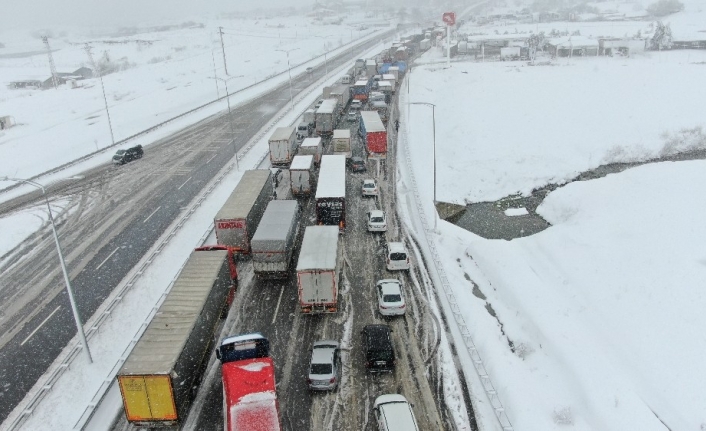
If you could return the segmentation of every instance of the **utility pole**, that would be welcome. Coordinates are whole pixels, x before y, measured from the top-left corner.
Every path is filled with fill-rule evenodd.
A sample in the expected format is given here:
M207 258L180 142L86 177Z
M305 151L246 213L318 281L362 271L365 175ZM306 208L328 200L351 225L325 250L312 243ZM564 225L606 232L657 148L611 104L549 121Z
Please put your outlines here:
M212 49L212 58L214 73L214 80L216 87L217 95L217 99L221 98L220 97L219 94L219 90L218 86L216 70L215 59L214 51Z
M226 57L224 48L223 35L223 27L219 27L220 40L221 42L223 57L224 63L224 67L225 73L228 77L229 75L227 69Z
M59 88L58 87L58 76L53 59L51 50L47 36L42 36L42 40L46 48L49 61L52 78L52 82L55 89Z
M84 48L89 58L89 60L93 68L99 76L100 81L104 100L105 108L107 115L108 121L111 137L111 141L113 145L115 145L114 132L113 134L112 123L111 118L109 112L107 99L100 69L93 59L91 51L92 48L87 42Z

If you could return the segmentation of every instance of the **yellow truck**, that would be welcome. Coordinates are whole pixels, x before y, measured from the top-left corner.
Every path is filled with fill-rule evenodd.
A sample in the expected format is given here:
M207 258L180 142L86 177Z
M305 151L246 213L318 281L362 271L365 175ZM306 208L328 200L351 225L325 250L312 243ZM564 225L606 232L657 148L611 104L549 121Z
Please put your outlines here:
M232 258L232 252L223 247L205 247L192 253L154 317L124 363L117 376L127 420L134 425L144 427L177 426L185 419L210 356L215 333L220 317L226 306L237 275Z

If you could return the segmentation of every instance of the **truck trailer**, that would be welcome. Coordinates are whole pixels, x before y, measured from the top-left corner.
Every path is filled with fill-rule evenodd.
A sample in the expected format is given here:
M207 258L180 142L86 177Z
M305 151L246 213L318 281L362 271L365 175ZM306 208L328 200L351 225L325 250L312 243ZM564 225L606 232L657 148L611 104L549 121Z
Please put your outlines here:
M296 138L296 129L293 125L292 127L280 127L276 129L268 140L270 156L271 165L282 165L290 163L296 152L296 147L297 143Z
M346 191L346 170L345 166L346 160L344 155L323 155L322 159L315 198L316 216L318 225L331 225L338 226L341 232L345 230Z
M356 81L352 88L352 93L353 99L358 100L365 101L368 99L368 95L371 89L373 81L372 77L368 77L362 78Z
M377 111L361 111L361 118L359 132L361 138L368 154L381 155L385 155L387 151L387 136L386 129Z
M308 226L305 231L297 266L297 279L300 307L302 313L333 313L337 311L338 301L338 288L342 261L341 256L342 248L339 243L339 232L335 226Z
M227 303L228 294L233 285L231 255L228 250L203 248L195 250L190 256L158 310L117 374L126 420L137 427L150 427L179 426L186 418L195 393L194 388L200 380L207 365L219 319Z
M315 188L316 182L316 178L314 172L314 157L311 155L298 155L294 157L289 169L291 190L293 195L298 196L307 196L311 194Z
M314 158L314 163L318 166L320 162L323 151L322 139L321 137L305 138L300 146L298 154L301 155L312 155Z
M317 110L316 113L316 131L319 136L332 134L335 125L337 113L337 99L325 99Z
M253 268L255 275L261 278L285 278L289 276L295 240L297 236L300 216L300 206L296 200L272 200L268 205L251 242Z
M333 155L344 155L347 159L352 156L351 145L351 136L350 129L335 129L333 132L333 136L331 142L333 150Z
M366 72L368 76L372 76L376 74L377 74L377 64L376 60L372 59L367 59L366 62Z
M272 174L269 169L246 171L230 196L216 215L214 221L217 244L229 247L234 251L246 254L250 252L250 241L255 232L268 203L273 195L273 187Z

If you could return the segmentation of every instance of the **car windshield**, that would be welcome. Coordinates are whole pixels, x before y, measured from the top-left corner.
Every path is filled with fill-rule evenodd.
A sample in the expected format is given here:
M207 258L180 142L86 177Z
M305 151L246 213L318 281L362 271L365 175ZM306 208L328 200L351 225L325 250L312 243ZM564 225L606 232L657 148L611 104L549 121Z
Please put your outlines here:
M380 223L384 221L384 218L380 216L375 216L371 217L371 222L378 223Z
M125 153L127 151L125 150L118 150L116 154L117 155L121 155Z
M393 260L404 260L407 258L406 253L396 252L394 252L390 254L390 259Z
M310 374L320 375L331 374L333 369L331 364L311 364L311 367Z
M401 295L397 294L387 294L383 295L383 302L388 303L392 303L401 302Z
M365 188L375 188L375 184L373 183L366 183L362 186Z
M368 354L368 359L371 360L381 360L385 361L392 360L394 357L393 352L389 350L371 350Z

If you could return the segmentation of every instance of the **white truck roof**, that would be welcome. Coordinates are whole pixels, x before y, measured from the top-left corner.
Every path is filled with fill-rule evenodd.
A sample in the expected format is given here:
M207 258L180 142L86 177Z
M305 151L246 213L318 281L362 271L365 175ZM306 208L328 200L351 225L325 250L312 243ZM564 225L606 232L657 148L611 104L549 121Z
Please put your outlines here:
M296 129L293 125L290 127L279 127L274 131L269 140L272 141L289 140Z
M338 226L307 226L305 231L297 266L297 271L302 271L318 269L325 270L334 270L336 266L337 253L339 237L339 230Z
M366 86L368 84L368 80L357 80L354 85L357 86Z
M383 74L382 76L384 81L393 81L395 80L395 76L392 74Z
M361 119L364 123L365 131L368 132L377 132L386 131L386 129L382 122L379 115L377 111L360 111Z
M346 159L344 155L323 155L321 161L318 184L316 192L316 199L322 198L339 197L345 198L345 180L346 176L345 163Z
M297 223L295 219L298 215L299 209L299 203L295 200L274 200L269 202L255 233L252 238L251 242L253 251L258 250L277 250L285 245L290 232Z
M350 139L351 133L350 129L334 129L333 134L333 138L331 139Z
M325 99L320 106L317 111L317 114L330 114L334 112L337 104L337 100L335 99Z
M228 219L237 219L247 217L251 209L255 204L258 198L266 184L270 179L272 174L269 169L263 169L259 170L249 170L245 172L231 195L217 214L215 220Z
M309 138L305 138L300 145L300 147L319 147L321 143L321 137L311 137Z
M312 167L313 161L313 155L296 155L292 160L289 170L308 170Z

